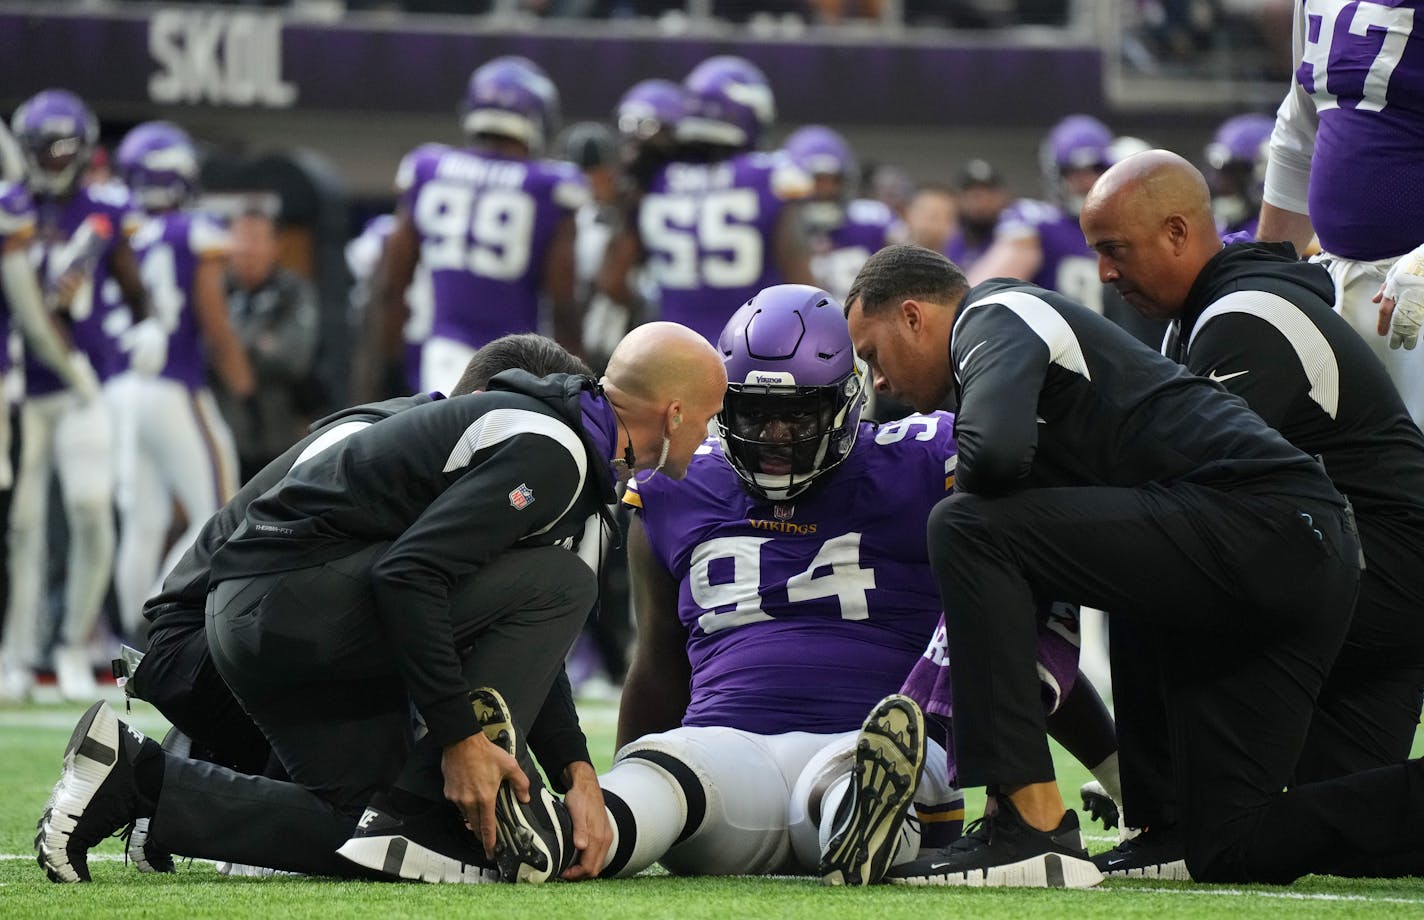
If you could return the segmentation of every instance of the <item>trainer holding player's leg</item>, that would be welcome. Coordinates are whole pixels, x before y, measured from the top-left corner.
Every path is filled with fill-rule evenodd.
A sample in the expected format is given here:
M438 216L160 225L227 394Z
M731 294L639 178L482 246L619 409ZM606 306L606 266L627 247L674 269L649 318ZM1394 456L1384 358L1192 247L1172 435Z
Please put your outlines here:
M293 782L285 783L170 757L102 705L91 708L75 732L63 775L39 828L40 861L55 881L87 880L87 851L108 835L148 816L151 842L166 852L317 873L350 871L334 851L351 837L367 800L395 781L410 751L409 705L413 702L442 751L443 790L510 876L536 881L558 873L577 858L543 788L516 763L515 726L527 726L543 703L595 595L594 573L553 543L581 534L591 514L607 514L616 470L658 470L681 477L722 402L726 379L718 353L695 333L674 324L654 323L631 332L612 355L606 377L498 375L485 393L427 403L384 419L298 461L281 482L249 507L243 524L214 557L207 637L218 670L267 738ZM530 584L546 603L527 604Z
M938 504L929 523L930 553L946 608L955 704L954 734L962 783L990 788L985 821L944 852L893 870L889 880L944 884L1087 886L1101 880L1056 786L1034 666L1034 615L1041 596L1079 602L1134 620L1164 639L1214 637L1214 655L1169 660L1162 673L1188 865L1197 880L1282 882L1349 864L1367 875L1424 871L1424 762L1416 761L1282 792L1297 765L1320 690L1348 629L1360 575L1360 546L1348 506L1316 460L1293 447L1238 399L1157 354L1082 306L1038 287L999 278L970 289L958 269L936 252L904 245L883 250L866 262L847 300L852 338L881 388L923 410L957 395L957 493Z

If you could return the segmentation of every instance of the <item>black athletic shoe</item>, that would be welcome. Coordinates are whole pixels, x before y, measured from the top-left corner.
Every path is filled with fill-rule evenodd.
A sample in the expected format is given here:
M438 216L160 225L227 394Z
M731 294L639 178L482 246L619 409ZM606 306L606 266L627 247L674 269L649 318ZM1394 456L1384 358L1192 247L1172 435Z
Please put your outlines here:
M145 743L158 746L135 729L120 721L110 707L102 701L91 706L80 719L66 747L61 776L38 823L35 841L38 863L51 880L60 884L90 881L86 853L108 836L132 828L142 801L134 782L133 762Z
M161 850L152 844L149 834L150 818L143 817L137 819L128 834L126 842L126 858L138 871L146 873L171 873L176 871L172 855ZM192 745L191 739L177 728L173 726L164 737L161 746L165 752L184 759L190 756ZM122 650L134 651L123 645Z
M532 765L526 772L530 783L530 801L522 804L508 783L502 784L496 796L496 860L505 881L538 884L558 876L575 861L577 853L572 844L572 824L566 807L546 789ZM516 730L505 700L492 688L479 688L471 692L471 702L487 738L512 756L518 757Z
M435 805L420 815L403 815L393 808L386 796L378 794L366 808L352 837L336 851L341 857L388 878L440 883L496 883L502 880L495 861L486 856L478 838L466 826L457 809L447 801Z
M886 875L886 882L905 885L949 885L983 887L1004 886L1018 887L1085 888L1102 882L1102 875L1090 860L1082 841L1076 812L1068 810L1056 829L1048 833L1026 825L1008 797L999 796L999 812L971 824L964 837L939 851L893 868Z
M1104 876L1190 881L1191 876L1185 862L1185 845L1175 827L1153 828L1149 827L1136 836L1107 851L1092 857L1092 861Z
M857 739L850 786L838 807L831 836L820 858L818 871L827 885L867 885L879 882L890 865L900 839L900 832L919 781L926 750L924 718L919 706L907 696L891 695L879 702L866 719Z

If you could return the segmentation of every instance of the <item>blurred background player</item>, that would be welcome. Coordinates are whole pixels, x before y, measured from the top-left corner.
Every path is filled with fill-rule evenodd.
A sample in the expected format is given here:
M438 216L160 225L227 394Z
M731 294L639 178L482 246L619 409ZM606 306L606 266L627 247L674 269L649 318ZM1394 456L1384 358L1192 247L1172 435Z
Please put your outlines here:
M967 276L971 285L993 277L1015 277L1066 295L1098 312L1103 312L1103 286L1097 276L1095 256L1086 245L1076 219L1083 200L1098 177L1112 164L1110 148L1115 135L1100 121L1088 115L1070 115L1056 124L1040 147L1040 165L1050 201L1020 199L1004 211L996 229L993 243Z
M1270 143L1258 237L1264 241L1291 241L1302 254L1317 236L1322 258L1336 284L1336 307L1371 345L1386 366L1416 424L1424 424L1424 365L1417 354L1388 347L1389 339L1377 332L1378 312L1372 301L1394 261L1424 241L1424 75L1424 28L1418 2L1350 4L1303 0L1296 5L1292 59L1299 62L1288 92L1278 110Z
M1244 114L1230 117L1220 125L1204 152L1206 167L1203 171L1211 188L1213 211L1219 231L1222 235L1240 232L1254 238L1259 220L1265 168L1274 121L1270 116L1259 114Z
M25 360L26 399L21 409L21 454L10 520L10 603L6 645L16 668L34 668L45 642L39 631L50 477L58 473L69 538L63 621L53 663L61 692L68 699L87 699L95 693L93 662L87 647L111 578L115 541L113 510L114 485L112 408L107 402L74 389L31 354ZM33 253L50 308L61 314L74 343L101 381L108 381L128 364L149 376L164 365L167 332L150 313L128 237L139 223L125 188L113 182L82 184L81 174L98 139L98 121L81 99L64 90L45 90L20 104L11 123L26 162L26 184L35 201L37 220ZM101 293L108 278L116 282L131 317L108 317ZM118 343L105 330L110 322L127 329Z
M797 213L788 204L810 194L810 179L785 156L754 152L762 133L774 120L774 97L765 75L749 61L733 56L715 56L700 63L685 79L687 111L677 124L678 158L655 172L639 205L637 226L624 232L637 234L639 261L645 261L659 297L659 318L688 326L714 342L730 315L762 288L782 282L810 283L812 276ZM619 301L618 279L608 277L606 292Z
M618 139L613 130L601 122L583 121L570 125L560 136L556 145L562 159L578 167L588 184L590 194L575 213L576 230L575 251L575 301L582 317L581 341L584 354L600 369L628 328L628 317L592 309L598 276L605 262L611 238L619 223L622 172Z
M942 252L965 272L969 272L992 244L994 233L1003 212L1013 201L1004 178L997 168L987 160L976 158L965 163L960 172L957 185L957 233Z
M233 432L237 448L241 478L244 482L304 435L320 401L310 376L318 345L318 302L312 283L279 263L278 231L273 217L264 207L255 204L245 208L231 223L231 255L225 284L230 322L242 344L254 374L253 389L245 397L220 386L215 390L222 412Z
M394 358L404 317L403 294L412 281L418 260L431 274L435 306L432 332L422 352L421 389L446 391L453 386L476 348L506 333L541 331L540 300L546 299L552 336L571 351L581 351L581 319L575 295L575 213L588 197L587 183L572 164L534 159L552 142L559 111L558 91L544 72L528 59L509 56L492 60L473 71L466 94L462 127L470 146L459 149L426 144L403 159L395 182L401 198L377 278L367 334L380 338L385 364Z
M958 211L956 198L953 191L949 186L939 183L925 183L915 188L905 205L904 218L909 241L921 246L943 252L952 244L958 232Z
M229 393L243 399L254 391L253 371L229 322L223 275L229 244L227 233L212 218L188 207L195 196L198 169L197 152L187 133L169 122L146 122L130 130L115 152L116 172L147 217L130 240L153 313L168 333L167 360L157 377L130 374L116 387L117 493L121 524L114 580L123 628L128 638L139 638L143 603L211 515L237 492L239 475L237 453L231 433L206 382L209 361ZM163 558L176 500L188 525Z
M813 181L812 194L799 208L809 237L812 272L818 284L836 298L843 298L865 260L872 254L892 242L903 242L906 234L905 226L888 206L879 201L857 197L859 168L853 152L843 136L824 125L810 125L797 130L785 142L783 150Z
M46 309L29 251L35 232L35 212L33 202L24 184L24 161L6 126L0 121L0 342L9 343L11 322L24 334L26 350L51 368L81 400L94 400L98 395L98 382L84 355L70 352L68 341ZM36 624L27 624L27 630L12 620L3 636L8 645L0 656L0 699L25 699L34 685L32 661L13 661L15 636L24 633L18 645L33 648L37 641L33 634ZM0 521L8 517L14 481L11 453L10 405L0 396ZM0 374L8 374L12 362L8 346L0 350Z
M614 113L622 168L616 223L612 229L585 318L585 342L596 341L600 352L607 354L625 330L649 317L649 306L661 300L646 264L637 231L643 197L663 168L678 158L677 127L687 110L687 92L680 84L666 79L646 79L630 87L620 99Z
M406 320L402 326L403 357L398 366L392 365L387 369L393 373L399 370L399 377L386 382L384 389L394 392L417 393L420 389L420 355L433 323L433 292L429 272L422 263L417 263L413 278L404 295ZM355 282L350 295L354 326L360 329L365 311L371 304L372 288L386 242L397 222L393 214L382 214L368 220L358 237L349 241L344 251L347 266Z

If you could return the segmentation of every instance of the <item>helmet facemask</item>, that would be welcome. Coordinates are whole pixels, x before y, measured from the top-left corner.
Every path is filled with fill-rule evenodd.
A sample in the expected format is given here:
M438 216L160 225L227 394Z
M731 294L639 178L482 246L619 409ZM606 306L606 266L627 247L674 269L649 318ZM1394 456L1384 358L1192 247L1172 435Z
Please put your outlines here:
M730 385L717 421L726 457L741 480L752 492L773 501L787 501L806 491L817 478L845 461L855 443L865 394L863 373L858 363L854 371L836 385L807 387L743 384Z

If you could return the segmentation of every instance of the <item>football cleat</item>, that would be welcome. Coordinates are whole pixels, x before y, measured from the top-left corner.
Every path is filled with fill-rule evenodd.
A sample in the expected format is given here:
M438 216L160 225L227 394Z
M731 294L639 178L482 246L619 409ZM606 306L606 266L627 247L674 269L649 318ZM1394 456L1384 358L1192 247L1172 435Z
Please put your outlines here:
M113 833L131 828L138 816L141 798L134 781L133 763L145 743L158 746L135 729L120 721L107 703L100 701L89 707L79 721L66 747L61 776L38 823L35 841L38 863L52 881L59 883L89 882L88 851Z
M868 885L880 882L894 857L904 823L920 777L926 750L924 717L918 705L909 698L898 694L886 697L869 713L857 738L850 785L837 808L831 836L821 855L817 871L827 885Z
M1134 837L1120 843L1112 849L1092 857L1092 861L1105 877L1138 878L1191 881L1192 877L1185 863L1185 845L1175 827L1153 828L1149 827Z
M572 823L566 807L544 787L533 767L526 771L530 784L530 801L521 803L508 782L502 783L496 795L496 862L505 881L538 884L558 876L573 862L577 854L572 844ZM492 688L479 688L471 691L471 701L486 738L514 757L518 757L516 732L512 717L502 696Z
M496 883L502 880L496 862L485 855L483 848L454 807L448 801L432 805L431 809L421 815L403 815L392 807L386 796L378 794L364 812L353 835L337 851L343 858L388 878L440 883Z
M1009 799L1002 795L998 800L998 812L971 824L964 836L947 847L890 869L885 880L891 884L912 885L993 887L1083 888L1099 885L1103 876L1088 856L1081 837L1076 812L1069 810L1054 831L1040 831L1025 823Z

